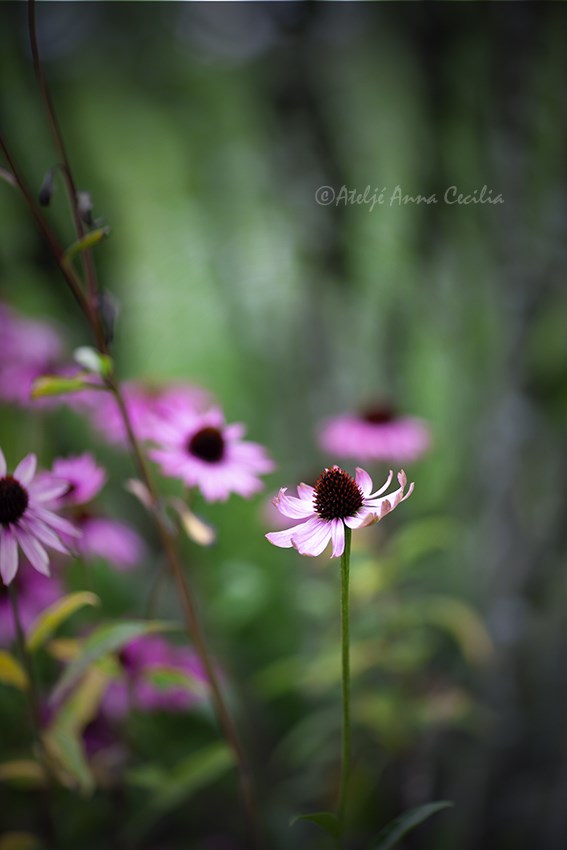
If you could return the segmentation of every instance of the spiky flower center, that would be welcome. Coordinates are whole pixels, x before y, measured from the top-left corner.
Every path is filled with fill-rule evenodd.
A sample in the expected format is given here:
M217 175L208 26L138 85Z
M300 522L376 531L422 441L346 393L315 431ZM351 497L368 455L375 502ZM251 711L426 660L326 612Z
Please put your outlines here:
M395 419L395 412L393 408L385 404L381 405L377 405L367 409L361 414L364 421L370 424L376 424L376 425L389 423Z
M362 493L355 480L346 472L338 467L334 467L330 469L325 469L316 482L314 502L315 509L322 519L343 519L350 516L354 516L364 503Z
M25 488L12 476L8 475L0 479L0 524L5 527L15 523L22 517L26 510L29 501L29 497Z
M220 461L224 457L225 443L224 438L220 430L214 427L205 427L194 434L188 442L187 447L190 454L208 463L215 463Z

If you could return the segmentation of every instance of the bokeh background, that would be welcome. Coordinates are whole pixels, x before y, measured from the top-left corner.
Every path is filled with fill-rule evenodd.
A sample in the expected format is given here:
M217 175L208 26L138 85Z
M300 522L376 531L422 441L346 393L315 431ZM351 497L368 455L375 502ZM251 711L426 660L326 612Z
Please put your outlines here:
M265 444L279 465L265 492L313 476L330 461L317 447L316 429L324 418L383 398L430 423L433 450L407 470L416 492L388 521L357 536L353 562L354 698L356 768L353 783L353 847L364 847L385 822L406 808L441 798L456 804L407 839L406 846L422 850L562 850L567 836L566 542L567 306L566 10L563 4L40 3L38 21L43 59L79 187L92 193L95 213L113 232L95 251L100 280L121 305L114 354L122 378L197 383L214 392L231 421L244 421L252 438ZM218 531L217 545L201 551L187 541L186 555L215 649L237 684L234 698L260 781L265 816L274 848L328 846L309 824L288 829L290 813L333 807L339 742L338 565L270 547L262 536L271 526L264 496L247 503L235 496L227 505L199 506ZM151 554L132 580L99 563L94 581L109 617L142 614L159 550L141 510L121 487L132 471L128 456L105 446L82 418L66 408L37 413L4 405L0 410L1 444L11 458L35 449L47 465L54 456L90 449L112 471L106 497L108 509L142 528ZM73 347L91 340L24 205L7 184L0 188L2 299L27 315L52 321ZM3 3L0 33L3 122L7 139L31 186L38 189L55 156L31 67L23 5ZM180 799L137 836L138 847L242 848L231 778ZM86 800L59 799L64 834L87 849L107 840L119 819L134 818L152 792L124 784ZM207 718L133 719L133 763L171 764L198 741L215 738ZM319 186L385 190L384 205L317 204ZM20 825L30 798L20 789L1 787L4 828ZM486 186L503 204L446 205L442 195L452 185L467 194ZM14 700L3 687L0 697L1 741L4 754L13 752ZM61 186L48 212L63 241L74 240ZM398 184L405 195L438 195L439 204L389 203ZM174 592L163 587L159 613L178 617Z

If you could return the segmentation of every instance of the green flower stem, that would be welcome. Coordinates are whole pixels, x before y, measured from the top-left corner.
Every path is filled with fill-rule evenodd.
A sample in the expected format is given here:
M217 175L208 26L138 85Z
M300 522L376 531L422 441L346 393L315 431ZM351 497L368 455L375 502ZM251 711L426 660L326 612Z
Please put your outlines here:
M349 585L351 542L351 529L345 526L345 545L343 554L341 558L341 635L342 657L342 692L343 714L341 778L338 815L341 832L343 831L350 776L351 750L350 705L350 649L349 626Z

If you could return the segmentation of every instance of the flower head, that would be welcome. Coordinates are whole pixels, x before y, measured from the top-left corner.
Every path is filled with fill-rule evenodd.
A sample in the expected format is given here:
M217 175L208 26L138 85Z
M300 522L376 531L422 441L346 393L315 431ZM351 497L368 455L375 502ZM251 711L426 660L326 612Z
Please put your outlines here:
M41 321L24 318L4 304L0 304L0 399L25 406L31 403L30 396L32 385L35 379L52 370L61 355L62 345L59 335L51 326Z
M106 472L102 467L98 466L93 456L89 453L78 456L57 459L53 464L51 473L44 473L56 480L66 481L67 487L58 500L61 505L81 505L91 500L100 492L106 481Z
M171 412L181 408L188 408L194 411L202 410L209 401L209 397L204 389L188 385L176 385L163 388L152 387L136 382L129 382L123 385L123 397L135 435L140 439L147 439L151 434L151 422L155 416L168 416ZM99 433L110 443L120 445L127 444L127 435L121 415L113 395L86 391L89 399L91 410L91 421Z
M175 646L163 638L155 635L144 635L128 643L118 655L122 673L121 679L111 684L105 695L102 707L104 713L115 720L125 716L134 708L144 711L166 710L175 712L187 710L203 699L198 693L200 683L203 687L203 697L207 680L197 655L191 648ZM161 685L156 681L156 674L167 671L179 672L195 682L195 691L179 684Z
M326 451L338 457L351 458L362 462L373 461L388 461L396 463L413 462L426 452L431 442L430 434L425 422L417 418L398 416L389 406L376 406L358 414L346 414L329 419L323 426L319 435L320 446Z
M164 474L181 479L189 487L198 487L207 501L226 501L231 491L248 498L264 486L257 476L273 471L274 465L262 445L242 440L246 429L240 424L225 425L223 413L219 408L214 408L205 413L198 413L185 405L170 409L169 415L155 418L150 437L159 447L150 452L150 456L158 462Z
M42 575L49 575L49 557L44 546L63 552L69 553L58 535L78 536L79 532L67 521L54 512L52 502L63 493L67 486L66 482L41 477L35 478L36 458L33 454L26 456L18 465L12 475L7 474L6 461L0 449L0 574L5 585L10 584L18 569L18 544L32 565Z
M388 489L393 476L392 470L384 485L372 494L372 479L366 471L357 467L355 479L337 465L324 470L313 487L302 483L297 487L298 497L288 496L285 488L281 489L273 503L284 516L304 520L290 529L266 534L266 538L275 545L284 548L296 548L301 555L319 556L332 540L332 557L340 557L344 551L345 541L345 526L354 530L379 520L412 494L413 482L405 493L407 479L403 470L397 474L399 489L386 496L381 495Z

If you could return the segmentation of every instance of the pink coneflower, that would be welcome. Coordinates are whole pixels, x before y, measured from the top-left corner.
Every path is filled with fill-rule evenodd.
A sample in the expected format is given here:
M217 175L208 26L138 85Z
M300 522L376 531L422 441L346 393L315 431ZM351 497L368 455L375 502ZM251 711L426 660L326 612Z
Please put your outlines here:
M49 558L44 545L67 554L67 549L61 541L59 535L79 536L79 532L66 520L59 516L51 509L53 500L59 496L67 486L66 482L58 482L48 479L35 479L36 457L32 454L25 457L18 465L12 475L7 474L6 461L0 449L0 574L5 585L9 585L18 571L18 544L32 565L42 575L49 575Z
M198 487L207 501L225 501L232 492L248 498L264 486L257 476L273 471L274 465L262 445L242 440L246 429L240 424L226 425L222 411L216 407L205 413L197 413L191 408L180 406L176 409L172 409L167 417L155 417L150 437L159 447L150 452L150 456L159 463L164 475L179 478L189 487Z
M323 426L319 435L319 441L322 448L333 455L365 462L376 461L403 463L416 461L429 447L431 442L430 432L425 422L417 418L398 416L387 405L368 409L360 414L346 414L329 419Z
M211 401L208 393L203 389L187 385L178 385L161 388L152 387L136 382L128 382L123 385L123 396L134 432L138 439L147 439L151 433L151 422L155 416L167 416L182 408L188 408L195 411L203 409ZM120 445L126 444L127 436L122 418L114 397L109 394L89 392L89 398L91 402L91 421L99 433L110 443Z
M25 634L41 613L63 595L63 589L60 582L56 576L48 578L31 569L28 564L23 564L13 581L17 593L19 618ZM0 645L5 646L10 644L16 637L16 630L13 615L13 610L6 588L0 584Z
M273 502L283 515L304 521L291 528L267 534L267 539L275 545L284 548L296 548L301 555L319 556L332 539L332 557L341 557L345 546L345 525L351 529L357 529L380 519L411 495L414 485L410 484L408 491L404 493L407 479L403 470L397 474L400 488L387 496L382 496L389 486L393 476L391 470L385 484L377 491L372 493L372 479L366 471L357 467L355 479L337 465L325 469L313 487L302 483L297 486L298 497L288 496L284 487Z
M61 458L54 461L50 475L55 479L62 479L67 483L67 487L58 500L60 504L65 506L76 505L81 505L92 500L101 490L107 479L106 471L97 464L91 453L84 453L83 455Z
M191 648L174 646L163 638L155 635L144 635L132 641L123 648L118 655L122 673L121 679L112 683L106 692L102 706L103 713L110 718L117 719L123 718L134 708L143 711L152 711L161 710L174 712L187 710L203 700L206 692L207 679L197 655ZM154 681L155 674L161 672L183 673L195 682L195 691L177 684L161 685ZM201 696L197 691L202 688Z
M0 304L0 399L25 406L31 403L30 395L33 382L42 375L52 371L61 354L62 342L56 331L49 325L41 321L24 318L4 304Z

